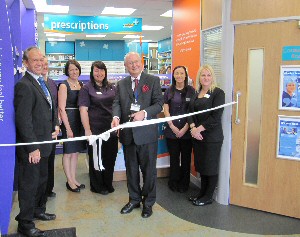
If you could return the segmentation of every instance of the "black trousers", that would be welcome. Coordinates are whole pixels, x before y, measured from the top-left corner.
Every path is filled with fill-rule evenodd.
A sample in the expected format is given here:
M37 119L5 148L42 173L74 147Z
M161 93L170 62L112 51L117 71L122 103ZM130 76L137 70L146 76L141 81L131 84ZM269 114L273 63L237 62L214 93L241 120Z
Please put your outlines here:
M35 227L33 220L35 214L45 213L46 207L46 200L47 202L46 188L48 176L48 157L42 157L39 163L35 164L29 162L27 158L19 162L19 170L18 191L18 195L20 212L15 219L19 222L19 226L29 229Z
M55 162L54 163L55 159L56 147L56 143L54 143L52 147L52 150L50 156L49 154L48 163L48 179L47 183L46 194L50 194L53 190L54 186L54 178Z
M102 163L105 169L106 170L100 171L94 169L93 152L93 148L92 146L88 146L89 163L89 171L90 183L91 191L98 193L102 191L108 190L112 188L113 175L116 158L118 150L118 140L117 136L112 136L106 141L102 141L101 154ZM98 140L97 143L98 145Z
M166 141L167 141L167 145L170 157L170 168L169 185L178 186L178 188L181 188L186 189L189 187L190 179L191 154L192 148L192 144L191 139L171 139L167 138Z
M129 195L129 201L134 204L136 204L142 201L144 205L149 206L153 206L156 200L156 182L157 172L156 168L157 154L157 142L141 145L137 145L133 142L129 145L124 145L124 154L126 170L127 180L127 184ZM140 187L140 169L143 177L143 185L144 186Z
M201 198L210 199L212 199L214 192L218 182L218 175L209 175L211 176L205 175L201 175L200 173L201 181L201 186L200 191L198 196Z

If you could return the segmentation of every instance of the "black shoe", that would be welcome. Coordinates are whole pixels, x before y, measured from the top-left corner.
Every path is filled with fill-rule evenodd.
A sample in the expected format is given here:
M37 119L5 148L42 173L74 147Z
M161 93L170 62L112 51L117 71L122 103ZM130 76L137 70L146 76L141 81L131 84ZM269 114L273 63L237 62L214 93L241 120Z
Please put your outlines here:
M47 194L47 197L51 197L52 198L56 197L56 193L55 192L51 192Z
M138 208L140 207L140 203L134 204L130 202L129 202L122 208L120 213L123 214L127 214L131 212L134 208Z
M23 235L27 236L28 237L41 237L46 236L44 231L39 230L41 229L33 228L29 229L25 229L21 227L18 227L17 231Z
M79 186L77 185L76 184L77 188L81 189L85 189L85 184L80 184Z
M102 195L106 195L110 192L107 190L102 190L98 193Z
M152 207L150 206L145 206L144 204L141 216L144 218L148 218L149 217L153 214Z
M198 199L194 201L193 200L193 205L198 206L203 206L207 205L212 204L213 200L211 199L205 199L199 198L201 199Z
M35 214L34 217L36 219L44 221L49 221L54 220L56 219L56 215L54 214L45 213L41 213L39 214Z
M66 182L66 186L69 191L74 192L78 192L76 193L80 192L80 188L77 187L77 188L72 189L69 184L70 183Z
M200 191L192 195L187 199L190 201L195 201L200 198L203 197L203 196Z
M113 193L115 190L113 186L112 186L107 189L109 193Z

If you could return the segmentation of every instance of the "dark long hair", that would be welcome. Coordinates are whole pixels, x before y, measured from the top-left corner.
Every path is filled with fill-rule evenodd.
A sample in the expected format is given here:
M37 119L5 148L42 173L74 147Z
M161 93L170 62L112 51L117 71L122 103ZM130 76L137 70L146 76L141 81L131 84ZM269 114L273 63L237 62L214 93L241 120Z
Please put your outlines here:
M96 61L92 63L90 74L90 79L94 87L96 88L100 87L96 84L96 82L93 75L93 71L94 67L98 68L99 69L103 69L105 72L105 76L102 82L102 87L107 87L111 84L108 82L107 75L107 68L105 64L101 61Z
M79 72L79 77L81 74L81 67L79 63L75 60L74 59L70 59L70 61L69 59L65 65L64 72L65 70L65 75L68 76L69 76L69 72L68 71L70 64L72 64L76 66L78 68Z
M178 65L180 66L176 66L173 70L172 75L172 84L170 90L170 96L169 100L170 100L174 97L176 86L176 81L174 75L175 70L179 68L183 68L185 72L184 88L183 88L182 92L182 96L185 96L187 92L188 80L188 74L185 66Z

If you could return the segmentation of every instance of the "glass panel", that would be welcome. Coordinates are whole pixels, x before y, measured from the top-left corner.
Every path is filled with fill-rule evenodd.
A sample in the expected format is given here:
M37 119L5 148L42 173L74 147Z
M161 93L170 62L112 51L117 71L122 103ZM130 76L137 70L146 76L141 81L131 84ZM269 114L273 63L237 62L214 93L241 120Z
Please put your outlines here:
M260 143L261 118L262 112L262 101L263 73L264 51L263 49L250 49L248 56L248 88L247 95L248 93L247 128L247 132L246 134L247 140L246 148L247 146L246 155L246 163L245 182L251 184L257 184L258 176L258 165L260 149L259 147Z
M216 27L202 32L202 44L203 42L202 52L201 56L203 57L203 61L202 65L207 64L211 65L213 67L217 80L218 84L222 77L221 68L221 58L222 50L221 52L222 34L222 27Z

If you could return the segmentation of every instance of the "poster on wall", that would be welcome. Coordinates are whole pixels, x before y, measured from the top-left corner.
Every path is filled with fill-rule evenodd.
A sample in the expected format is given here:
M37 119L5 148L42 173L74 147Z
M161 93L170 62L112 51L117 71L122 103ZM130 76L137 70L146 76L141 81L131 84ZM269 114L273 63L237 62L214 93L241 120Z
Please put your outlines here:
M300 117L292 116L279 116L278 123L278 133L277 154L277 158L296 160L300 161Z
M279 110L300 110L300 66L298 65L282 65L280 69L280 91L279 89L280 94L279 99Z

